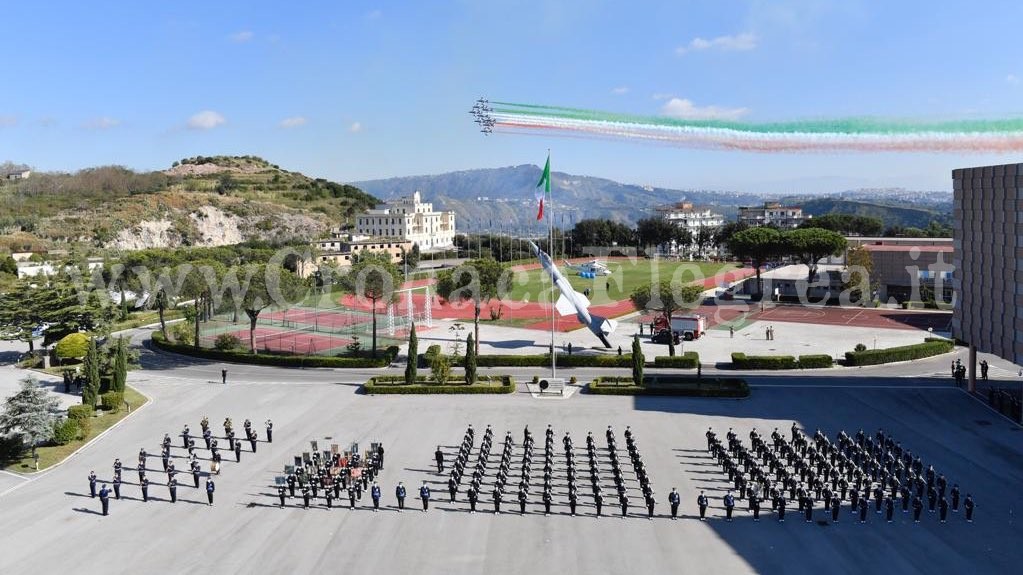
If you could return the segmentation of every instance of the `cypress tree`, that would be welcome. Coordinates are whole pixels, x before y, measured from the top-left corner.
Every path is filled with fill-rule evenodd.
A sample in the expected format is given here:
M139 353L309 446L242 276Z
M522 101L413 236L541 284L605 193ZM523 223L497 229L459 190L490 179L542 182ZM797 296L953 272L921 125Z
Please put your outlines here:
M415 328L415 324L413 323L410 330L407 363L404 376L406 385L411 385L416 382L417 374L418 348L418 341Z
M477 362L476 347L473 335L471 332L468 336L466 346L466 352L464 368L465 372L465 380L468 385L471 385L476 382L477 370Z
M632 345L632 372L634 385L643 385L643 372L645 359L642 352L638 335L635 335Z
M100 360L98 350L96 344L95 337L91 337L88 350L85 360L85 381L82 393L82 403L91 406L95 406L98 398L100 386Z
M127 374L127 352L123 337L117 339L118 341L113 368L112 381L112 391L124 393Z

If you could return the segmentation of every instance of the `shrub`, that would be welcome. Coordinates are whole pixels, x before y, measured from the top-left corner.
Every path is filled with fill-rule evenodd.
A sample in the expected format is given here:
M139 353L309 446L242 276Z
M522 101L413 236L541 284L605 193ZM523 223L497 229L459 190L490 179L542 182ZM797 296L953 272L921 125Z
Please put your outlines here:
M172 324L170 331L171 336L175 343L187 346L192 346L194 343L194 337L193 326L187 321Z
M748 396L750 392L745 380L737 378L706 378L654 375L645 377L645 385L635 385L630 377L597 377L588 387L588 393L600 395L645 395L742 398Z
M442 385L448 382L451 372L451 362L447 357L442 354L438 354L432 357L430 367L432 378L438 384Z
M515 385L510 376L479 376L476 384L468 385L462 381L439 384L428 381L425 376L417 377L416 384L410 385L405 384L403 376L379 376L371 379L363 386L366 394L507 394L515 391Z
M123 394L119 392L108 392L100 395L101 408L112 413L117 413L123 404Z
M794 356L748 356L740 352L736 352L731 354L733 368L740 369L781 370L786 369L797 369L799 366Z
M698 367L699 363L699 353L690 351L678 356L658 356L654 358L654 367L665 367L685 369L694 369Z
M76 439L79 435L80 431L78 421L70 418L64 418L57 421L54 425L52 440L58 445L65 445Z
M221 351L226 351L235 350L241 348L242 342L236 335L224 333L226 334L221 334L216 337L214 343L214 349Z
M79 421L91 419L94 415L94 407L87 405L73 405L68 408L67 418Z
M534 375L531 381L531 383L535 385L539 383L539 377L538 375Z
M569 383L573 385L577 384L578 381L576 376L571 376L569 382Z
M77 420L79 431L79 439L85 439L89 437L91 433L91 428L92 422L91 418L89 419L83 419Z
M854 348L854 352L859 352L866 351L867 347L863 344L862 343L858 343Z
M846 365L853 366L876 365L880 364L918 359L946 353L953 350L955 344L950 340L931 338L926 338L924 343L872 350L845 352Z
M820 354L813 354L809 355L800 355L798 359L798 367L802 369L827 368L832 367L834 360L830 355Z
M59 359L77 359L84 358L88 351L90 337L84 333L73 333L64 337L58 341L55 347L55 353Z

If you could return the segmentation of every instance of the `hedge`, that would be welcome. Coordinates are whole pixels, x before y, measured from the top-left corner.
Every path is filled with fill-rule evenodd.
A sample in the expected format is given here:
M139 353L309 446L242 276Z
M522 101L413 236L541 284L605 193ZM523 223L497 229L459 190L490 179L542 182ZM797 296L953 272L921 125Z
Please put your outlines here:
M802 369L829 368L833 366L834 360L832 356L824 354L813 354L809 355L800 355L798 359L798 367Z
M902 309L932 309L949 310L953 309L953 305L951 303L931 301L911 301L906 301L901 304Z
M514 392L516 387L510 376L479 376L475 384L469 385L460 380L451 380L443 385L431 383L426 376L416 376L417 383L412 385L406 384L403 376L379 376L370 379L363 387L364 392L368 394L508 394ZM496 382L496 385L487 382Z
M386 367L391 364L399 352L398 346L391 346L382 351L377 359L362 357L307 356L264 353L257 354L241 351L223 351L201 348L169 342L159 331L154 331L150 337L154 345L163 350L184 355L227 362L286 367L313 368L317 367L334 368L365 368Z
M90 336L84 333L79 332L66 335L56 343L55 352L58 358L63 359L80 359L85 357L89 348Z
M686 369L696 369L699 365L699 353L691 351L685 352L680 356L658 356L654 358L654 367L666 367Z
M93 417L95 412L93 407L88 405L73 405L68 408L67 414L68 419L81 420L89 419Z
M100 398L101 406L103 410L113 413L117 413L120 409L124 402L123 393L117 392L109 392L101 394Z
M927 338L923 343L896 347L862 351L858 352L852 351L845 353L846 364L850 366L857 366L874 365L911 360L929 357L953 351L954 345L952 340L933 338Z
M556 357L557 367L631 367L631 354L597 355L590 354L570 355L560 352ZM477 367L550 367L551 359L549 354L537 355L477 355ZM428 367L433 356L440 352L440 346L431 345L419 360L418 365L422 367ZM464 356L453 357L449 356L454 367L462 367L464 362Z
M741 352L735 352L731 354L733 368L739 369L780 370L793 369L797 369L799 366L795 357L790 355L780 356L748 356Z
M737 378L703 378L653 375L644 377L644 385L638 386L633 384L631 377L598 377L588 385L588 393L599 395L631 395L741 398L749 396L750 390L745 380Z
M80 431L79 427L78 420L70 418L65 418L57 422L54 426L52 439L55 444L60 445L65 445L76 439L79 435Z

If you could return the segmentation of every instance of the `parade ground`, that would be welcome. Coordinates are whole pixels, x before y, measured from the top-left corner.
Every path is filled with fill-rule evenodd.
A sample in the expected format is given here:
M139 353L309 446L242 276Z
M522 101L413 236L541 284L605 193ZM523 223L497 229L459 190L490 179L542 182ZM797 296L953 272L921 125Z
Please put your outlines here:
M231 366L228 385L219 384L220 364L144 351L144 370L131 373L129 382L153 401L63 464L27 481L1 482L0 508L5 528L0 573L135 573L140 567L167 573L304 573L323 572L490 574L551 573L1013 573L1023 561L1023 527L1016 517L1023 509L1023 454L1019 429L952 385L949 378L925 375L943 369L948 356L907 364L863 369L838 377L761 376L750 378L752 396L742 400L594 396L577 392L567 399L535 399L523 388L504 396L366 396L359 391L360 373ZM890 525L871 509L866 525L854 520L845 503L839 524L832 524L819 509L810 524L793 507L783 524L767 509L756 524L739 501L734 522L724 522L721 501L728 483L706 451L705 431L712 427L722 439L731 426L747 444L752 427L767 437L775 427L786 434L794 421L811 435L818 427L833 439L839 431L872 433L881 427L976 499L975 523L966 523L962 510L943 524L927 511L919 525L900 512ZM503 514L492 514L488 492L494 475L486 475L478 514L469 514L463 489L456 504L449 503L443 475L435 473L433 454L438 445L452 455L470 422L479 432L493 424L495 452L499 453L506 430L520 443L525 424L542 440L545 427L552 423L557 440L570 431L579 450L589 430L603 442L603 431L612 424L621 442L627 424L633 429L657 498L656 517L649 520L638 496L625 519L612 501L598 519L589 497L581 497L579 516L569 516L563 481L556 487L553 514L545 518L535 487L525 517L509 501ZM380 480L385 508L374 514L368 495L351 511L345 498L326 510L321 499L306 511L295 498L279 509L273 482L293 456L309 449L309 440L340 443L381 441L387 449ZM169 502L157 455L164 432L176 439L185 423L195 431L206 414L216 431L225 417L251 419L261 438L255 454L246 446L238 464L229 453L217 478L215 506L207 506L205 493L183 472L176 505ZM90 499L87 476L94 469L102 482L110 479L117 456L125 463L124 499L111 501L110 516L101 517L99 499ZM151 501L141 502L133 465L142 446L150 453ZM682 518L670 521L667 495L673 486L682 494ZM400 480L409 488L408 510L398 514L393 491ZM703 489L712 500L707 522L697 520L696 497ZM431 509L424 514L415 495L424 480L433 490ZM268 417L274 421L274 443L266 443L262 424Z

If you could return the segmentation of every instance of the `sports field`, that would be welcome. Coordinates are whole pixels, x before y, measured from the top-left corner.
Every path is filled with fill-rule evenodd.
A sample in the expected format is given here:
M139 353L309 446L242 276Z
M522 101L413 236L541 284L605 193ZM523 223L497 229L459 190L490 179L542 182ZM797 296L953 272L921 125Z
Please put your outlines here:
M669 261L621 258L602 260L612 273L608 276L598 276L592 279L579 277L579 272L568 268L560 261L559 268L576 290L582 293L587 288L590 292L590 301L596 305L608 304L628 298L635 289L650 282L675 279L683 283L689 283L710 278L720 273L742 270L741 264L686 261ZM538 264L519 266L512 278L510 293L502 299L514 301L536 301L542 291L550 289L550 280L539 268ZM589 260L572 260L575 265Z

